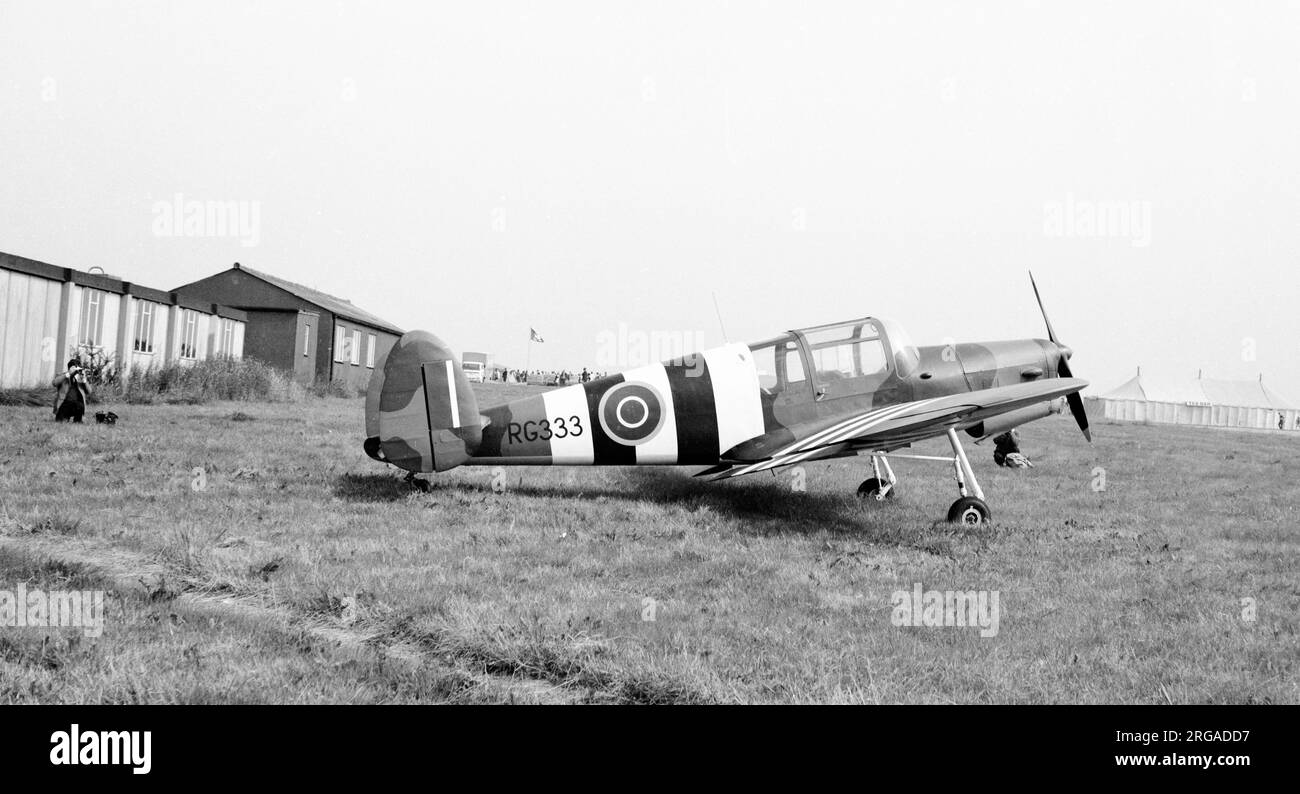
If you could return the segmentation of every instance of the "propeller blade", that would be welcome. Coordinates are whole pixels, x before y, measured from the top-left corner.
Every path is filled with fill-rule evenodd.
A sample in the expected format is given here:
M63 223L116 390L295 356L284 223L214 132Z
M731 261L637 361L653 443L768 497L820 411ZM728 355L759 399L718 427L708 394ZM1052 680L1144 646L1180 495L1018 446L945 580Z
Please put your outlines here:
M1058 341L1044 307L1036 284L1032 275L1032 270L1029 274L1034 293L1047 328L1048 336L1050 341L1057 343Z
M1079 393L1075 392L1067 396L1067 403L1086 440L1090 443L1092 440L1088 420L1082 399Z
M1073 416L1088 442L1092 441L1088 420L1082 399L1079 393L1075 392L1067 396L1067 403ZM1029 274L1034 292L1047 329L1049 340L1060 347L1064 347L1060 343L1044 308L1038 288L1030 270ZM1065 378L1073 377L1065 350L1061 350L1058 366L1058 376Z
M1071 412L1087 441L1092 442L1088 419L1081 396L1077 391L1067 396L1067 403ZM1067 359L1062 354L1058 366L1058 374L1062 377L1068 378L1073 377Z

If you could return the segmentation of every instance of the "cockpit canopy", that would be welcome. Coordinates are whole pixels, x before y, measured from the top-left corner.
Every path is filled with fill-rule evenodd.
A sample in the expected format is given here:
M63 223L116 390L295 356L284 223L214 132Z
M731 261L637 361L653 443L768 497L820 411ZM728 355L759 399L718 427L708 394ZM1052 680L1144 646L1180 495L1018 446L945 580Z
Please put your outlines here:
M860 391L871 384L881 382L891 374L907 378L919 365L919 352L900 325L890 320L869 317L846 322L795 330L776 338L751 345L762 390L776 394L792 387L803 388L810 375L817 381L819 389Z

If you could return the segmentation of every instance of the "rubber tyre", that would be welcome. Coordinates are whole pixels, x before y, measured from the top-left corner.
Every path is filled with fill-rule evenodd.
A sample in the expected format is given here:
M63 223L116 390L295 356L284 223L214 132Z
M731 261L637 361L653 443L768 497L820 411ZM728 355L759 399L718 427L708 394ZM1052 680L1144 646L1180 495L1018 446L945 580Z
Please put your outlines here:
M882 501L877 497L884 485L877 478L873 477L864 481L858 488L857 493L858 497L862 499L869 499L872 501ZM895 489L891 488L885 495L885 499L893 499L895 496Z
M991 519L991 513L987 505L983 500L973 497L963 497L952 504L948 512L947 520L951 523L958 523L972 526L976 526L988 523Z

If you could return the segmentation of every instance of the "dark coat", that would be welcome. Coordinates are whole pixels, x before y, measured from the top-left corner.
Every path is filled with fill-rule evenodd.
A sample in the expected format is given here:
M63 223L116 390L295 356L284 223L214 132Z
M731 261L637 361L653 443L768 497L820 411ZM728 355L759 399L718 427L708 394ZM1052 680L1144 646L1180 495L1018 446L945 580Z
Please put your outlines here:
M86 381L84 374L78 374L75 379L71 378L65 373L61 373L53 379L52 384L57 390L53 410L56 415L73 388L77 388L80 393L83 410L87 402L92 391L91 387Z

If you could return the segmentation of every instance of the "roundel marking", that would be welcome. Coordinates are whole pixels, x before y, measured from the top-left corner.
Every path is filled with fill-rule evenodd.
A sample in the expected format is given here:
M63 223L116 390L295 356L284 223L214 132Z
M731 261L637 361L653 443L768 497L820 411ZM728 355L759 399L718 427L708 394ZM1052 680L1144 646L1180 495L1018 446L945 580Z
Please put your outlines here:
M648 442L656 436L665 423L664 400L656 388L644 382L624 382L608 390L602 397L598 405L597 413L602 428L611 439L621 444L634 446Z
M614 412L615 417L620 424L631 429L636 429L645 424L649 417L650 410L644 398L638 395L630 395L619 400Z

